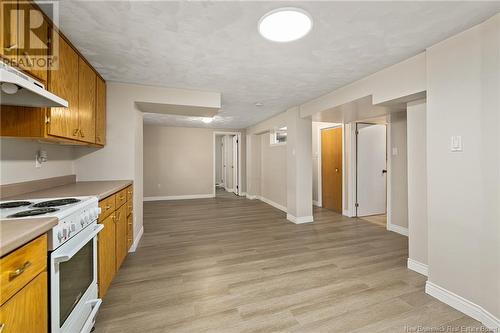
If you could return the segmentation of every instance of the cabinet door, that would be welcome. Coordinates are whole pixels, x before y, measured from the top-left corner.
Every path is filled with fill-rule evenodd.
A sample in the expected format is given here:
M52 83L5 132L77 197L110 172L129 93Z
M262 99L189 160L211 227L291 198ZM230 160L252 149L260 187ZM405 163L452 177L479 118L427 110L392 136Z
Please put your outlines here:
M116 269L118 270L126 256L127 252L127 222L126 209L126 205L122 205L116 212L117 216L116 223Z
M1 23L0 44L0 55L4 57L10 61L17 61L17 52L19 46L18 40L19 22L17 12L18 3L7 0L0 0L0 14L2 19Z
M19 45L17 59L18 67L45 84L47 81L47 63L49 32L49 24L46 18L38 8L34 4L26 2L20 2L18 14L23 15L23 19L19 20L19 24L24 24L20 26L18 39L23 42Z
M99 297L103 298L109 287L116 272L116 253L115 234L116 230L115 225L115 213L113 213L102 221L100 223L104 225L104 229L98 234L98 277Z
M79 140L91 143L95 143L95 131L96 95L96 74L90 66L81 58L79 58L78 93L78 108L79 130Z
M48 329L48 312L47 283L47 272L42 272L27 285L0 307L0 324L3 328L2 333L17 333L21 332L40 333L46 333Z
M49 71L49 79L48 87L51 92L67 100L69 104L68 108L50 108L50 121L48 130L48 134L55 136L63 137L67 138L78 139L78 74L79 56L67 42L60 36L58 36L59 54L58 68Z
M127 218L127 249L130 249L131 245L132 247L133 239L133 216L131 213Z
M98 77L97 78L97 90L96 99L97 97L96 106L96 132L95 143L105 145L106 141L106 86L105 81Z

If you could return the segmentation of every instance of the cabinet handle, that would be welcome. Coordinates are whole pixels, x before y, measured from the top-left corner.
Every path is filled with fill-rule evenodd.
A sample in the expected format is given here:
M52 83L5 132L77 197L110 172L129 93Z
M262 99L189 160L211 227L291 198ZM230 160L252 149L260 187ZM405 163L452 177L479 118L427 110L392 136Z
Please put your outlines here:
M5 47L4 50L6 51L10 51L14 49L15 48L17 48L17 44L14 44L8 47Z
M21 267L12 272L10 272L9 276L10 280L11 280L19 276L30 266L31 266L31 262L30 261L26 261Z
M0 323L0 333L2 333L5 326L5 324L4 323Z
M77 127L75 130L74 128L73 135L73 136L77 136L77 135L79 131L79 130Z
M105 209L107 210L111 208L111 205L106 205Z
M80 135L83 139L85 136L82 130L80 128L79 133L80 131Z

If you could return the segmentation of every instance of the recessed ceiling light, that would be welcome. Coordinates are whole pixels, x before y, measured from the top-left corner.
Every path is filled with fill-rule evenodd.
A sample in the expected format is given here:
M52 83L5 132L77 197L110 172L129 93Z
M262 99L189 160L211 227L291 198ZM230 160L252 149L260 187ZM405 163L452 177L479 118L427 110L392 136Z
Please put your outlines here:
M213 117L202 117L202 121L207 124L211 123L213 121Z
M258 107L262 107L264 104L260 102L258 102L254 104L256 105L254 106Z
M300 39L309 33L313 25L311 16L305 11L298 8L286 7L282 8L276 9L264 15L259 21L258 28L261 35L266 39L277 42L288 42Z

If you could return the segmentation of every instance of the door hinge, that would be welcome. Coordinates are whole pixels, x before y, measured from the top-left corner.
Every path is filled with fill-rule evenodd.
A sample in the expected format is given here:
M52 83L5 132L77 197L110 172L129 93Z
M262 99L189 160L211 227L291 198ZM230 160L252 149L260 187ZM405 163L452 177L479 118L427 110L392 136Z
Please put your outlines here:
M359 134L359 130L356 130L355 133L357 136Z
M355 207L359 207L359 203L355 203Z
M45 123L48 124L50 123L50 117L46 115L45 118Z

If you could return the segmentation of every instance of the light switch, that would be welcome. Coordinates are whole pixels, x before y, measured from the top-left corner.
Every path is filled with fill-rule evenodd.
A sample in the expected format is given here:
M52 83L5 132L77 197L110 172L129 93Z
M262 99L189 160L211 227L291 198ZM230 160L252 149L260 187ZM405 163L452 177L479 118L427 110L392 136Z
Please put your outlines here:
M393 147L392 150L392 154L393 156L397 156L398 154L398 148L397 147Z
M460 136L452 136L451 139L451 151L454 152L462 152L463 150L462 141L462 137Z

